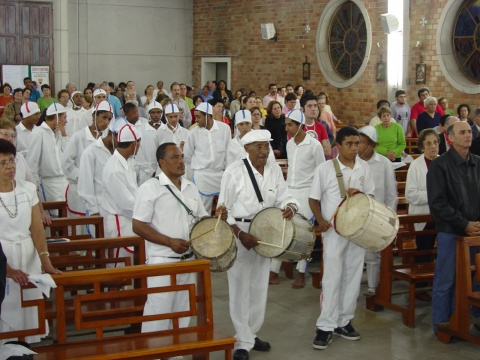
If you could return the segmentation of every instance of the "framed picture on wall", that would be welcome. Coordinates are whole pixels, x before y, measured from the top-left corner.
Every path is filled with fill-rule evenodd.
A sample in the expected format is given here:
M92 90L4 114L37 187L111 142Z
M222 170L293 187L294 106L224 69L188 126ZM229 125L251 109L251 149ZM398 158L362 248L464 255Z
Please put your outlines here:
M426 64L424 63L419 63L417 64L416 65L416 69L415 74L416 84L425 84L426 82Z
M386 66L384 62L383 61L379 61L377 64L376 69L376 82L385 81Z
M310 63L307 61L303 63L302 74L303 80L310 80Z

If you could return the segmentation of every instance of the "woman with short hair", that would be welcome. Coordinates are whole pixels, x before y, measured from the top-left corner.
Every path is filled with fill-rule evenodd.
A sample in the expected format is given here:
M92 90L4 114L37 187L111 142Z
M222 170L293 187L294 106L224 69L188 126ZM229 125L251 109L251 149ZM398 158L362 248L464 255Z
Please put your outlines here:
M391 162L399 162L406 145L405 137L402 126L396 123L391 123L391 111L389 107L385 106L381 106L376 113L381 120L381 123L376 125L375 127L377 131L378 139L378 144L374 149L380 154L387 157Z

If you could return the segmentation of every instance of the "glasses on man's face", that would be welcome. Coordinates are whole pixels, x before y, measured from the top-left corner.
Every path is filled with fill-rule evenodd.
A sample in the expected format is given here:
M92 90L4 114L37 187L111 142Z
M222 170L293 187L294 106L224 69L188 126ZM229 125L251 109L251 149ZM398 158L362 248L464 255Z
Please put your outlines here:
M14 139L16 138L16 134L14 133L0 132L0 134L6 137L8 137Z
M17 158L10 158L12 159L1 161L0 164L0 169L3 169L10 165L16 165L17 160L15 159Z

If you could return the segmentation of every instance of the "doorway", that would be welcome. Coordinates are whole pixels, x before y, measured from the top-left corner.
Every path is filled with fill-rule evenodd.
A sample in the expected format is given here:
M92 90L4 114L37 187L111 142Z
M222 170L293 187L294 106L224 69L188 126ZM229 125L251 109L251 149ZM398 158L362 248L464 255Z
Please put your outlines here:
M231 81L231 57L206 57L201 59L201 86L205 85L208 80L224 80L227 84L227 88L230 89Z

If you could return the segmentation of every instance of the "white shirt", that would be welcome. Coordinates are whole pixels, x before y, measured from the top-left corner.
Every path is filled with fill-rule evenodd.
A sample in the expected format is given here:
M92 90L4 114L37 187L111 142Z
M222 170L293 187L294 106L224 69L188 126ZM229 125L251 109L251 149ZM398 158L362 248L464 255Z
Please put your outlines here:
M310 187L314 176L314 171L321 163L325 162L323 147L320 142L314 139L310 136L306 135L304 140L300 144L296 144L293 138L288 141L286 146L288 161L287 186L294 188L299 188Z
M241 139L236 135L234 138L230 140L227 150L226 159L226 166L231 165L234 161L243 159L248 155L244 148L241 144ZM275 157L270 144L269 147L269 160L275 162Z
M213 124L210 130L198 126L191 130L184 146L184 154L186 164L191 164L192 170L201 170L208 169L220 171L224 170L226 166L226 152L231 136L230 126L217 121L213 121Z
M71 183L77 183L79 174L79 169L81 156L85 149L91 144L96 141L88 127L85 127L83 130L75 132L70 138L63 152L61 157L62 163L62 168L67 179Z
M157 166L156 155L156 151L159 145L158 143L158 139L156 135L156 130L149 124L147 119L142 119L142 121L139 120L134 126L140 131L141 135L141 144L138 152L135 158L135 163L139 170L146 172L152 175L155 173Z
M39 186L41 178L46 178L64 176L64 175L61 165L61 154L68 141L68 137L62 137L59 131L54 131L44 122L39 126L33 128L31 136L29 149L26 160L35 179L36 185Z
M172 98L173 103L177 105L179 109L183 110L184 117L183 118L182 123L183 121L183 126L187 129L191 126L192 122L192 116L189 108L188 105L184 99L180 98L176 100Z
M374 151L373 155L367 162L370 168L370 172L375 186L375 194L374 192L375 199L383 203L395 211L396 210L397 198L396 181L392 164L387 158L379 154Z
M131 219L133 212L134 197L138 187L136 178L136 174L134 170L134 163L132 157L127 161L116 149L114 154L110 157L105 165L102 178L102 185L103 207L109 214L116 215L121 215Z
M21 153L24 157L27 157L28 151L30 147L30 137L32 133L32 131L28 130L23 124L21 121L16 127L16 146L17 152Z
M26 160L23 155L19 152L17 152L16 157L17 162L16 165L15 180L23 180L28 181L32 183L35 183L35 179L34 179L33 175L28 167Z
M332 159L319 165L316 169L310 192L309 198L320 201L322 216L326 221L330 220L342 200ZM366 162L357 157L353 169L346 166L337 157L340 169L342 173L345 190L349 188L355 188L366 194L374 195L375 187L373 180L371 176L369 167ZM332 226L326 233L327 236L332 236L334 233L334 229Z
M100 207L103 202L103 188L102 183L103 171L108 160L112 155L108 149L104 145L103 139L99 138L94 143L89 145L84 151L80 160L77 190L79 197L85 202L87 211L91 214L95 213L99 213Z
M286 204L291 203L299 206L298 201L292 198L288 191L287 185L284 179L282 171L277 163L268 160L262 175L256 170L248 159L264 201L261 205L258 200L251 180L243 160L237 160L226 169L222 178L221 187L218 204L224 204L228 211L228 217L227 222L230 224L236 224L235 218L241 218L252 219L257 213L265 208L270 207L284 208Z
M188 240L191 229L192 229L198 218L208 215L205 210L196 186L189 181L182 178L180 191L163 172L156 177L148 180L140 186L135 196L135 201L133 213L133 218L146 223L158 232L169 237ZM146 251L147 257L154 256L180 256L168 247L147 241L146 244ZM175 195L192 211L194 216L188 215L186 210L168 189L165 185L168 185Z
M78 110L73 110L73 108L67 108L67 123L65 128L67 135L72 136L76 132L92 124L92 118L93 106L90 110L86 110L86 109L82 107Z
M174 132L172 131L168 125L162 123L160 127L156 130L156 134L158 146L164 143L171 142L175 143L179 148L182 141L185 143L187 139L189 134L188 130L178 125Z

